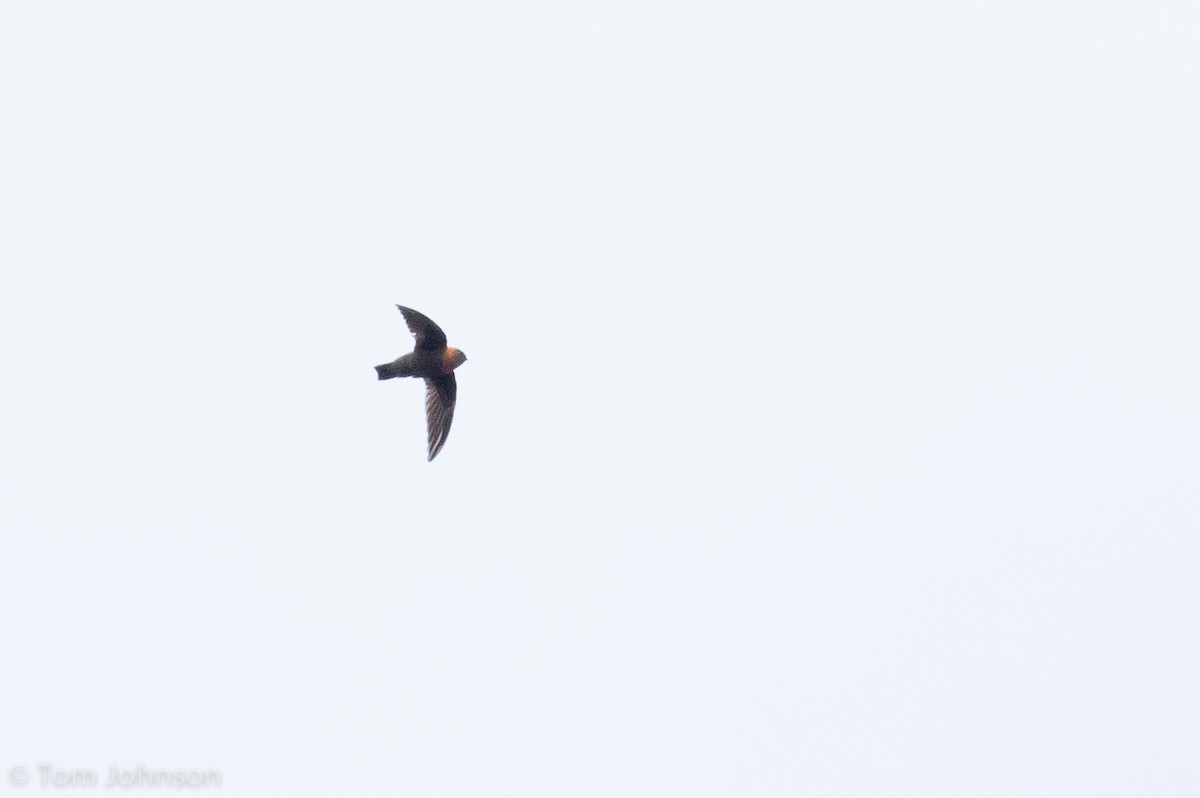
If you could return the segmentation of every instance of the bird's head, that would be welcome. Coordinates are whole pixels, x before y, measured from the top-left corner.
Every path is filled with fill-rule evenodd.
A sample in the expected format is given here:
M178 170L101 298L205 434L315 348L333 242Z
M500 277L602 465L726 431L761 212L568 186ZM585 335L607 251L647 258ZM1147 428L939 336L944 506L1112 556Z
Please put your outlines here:
M444 357L444 367L447 372L452 371L468 359L461 350L451 347L447 347Z

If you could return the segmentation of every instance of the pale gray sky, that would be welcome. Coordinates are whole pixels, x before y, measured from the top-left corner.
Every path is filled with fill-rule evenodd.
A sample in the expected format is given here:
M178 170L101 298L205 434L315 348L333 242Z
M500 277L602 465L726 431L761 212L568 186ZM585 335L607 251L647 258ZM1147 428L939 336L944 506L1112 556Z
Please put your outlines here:
M8 3L0 30L0 350L5 384L0 448L0 767L30 769L23 795L44 794L37 765L96 771L102 787L109 767L218 768L222 795L616 796L1193 796L1200 792L1200 429L1198 13L1194 4L1000 3L110 3ZM466 353L454 430L436 462L425 462L422 386L413 381L376 382L373 369L412 344L395 302L428 313Z

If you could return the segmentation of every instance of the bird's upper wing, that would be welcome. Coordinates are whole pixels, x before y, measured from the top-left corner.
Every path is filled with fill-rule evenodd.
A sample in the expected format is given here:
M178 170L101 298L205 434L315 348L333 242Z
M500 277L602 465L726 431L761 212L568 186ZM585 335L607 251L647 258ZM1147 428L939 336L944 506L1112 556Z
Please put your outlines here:
M397 305L415 339L415 349L422 350L440 351L446 347L447 339L442 330L429 318L417 311L403 306Z
M426 379L426 405L428 436L428 460L431 461L439 453L447 438L453 418L456 400L456 381L454 373Z

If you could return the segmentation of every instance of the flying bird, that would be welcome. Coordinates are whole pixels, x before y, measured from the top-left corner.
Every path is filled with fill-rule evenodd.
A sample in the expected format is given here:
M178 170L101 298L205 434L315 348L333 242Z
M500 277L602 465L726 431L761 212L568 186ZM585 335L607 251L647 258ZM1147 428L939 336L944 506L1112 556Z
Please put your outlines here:
M375 367L380 381L398 377L420 377L426 381L426 408L428 439L428 461L432 461L444 445L452 423L456 401L456 379L453 371L467 359L463 352L447 345L446 335L432 320L415 310L397 305L415 339L414 350L389 363Z

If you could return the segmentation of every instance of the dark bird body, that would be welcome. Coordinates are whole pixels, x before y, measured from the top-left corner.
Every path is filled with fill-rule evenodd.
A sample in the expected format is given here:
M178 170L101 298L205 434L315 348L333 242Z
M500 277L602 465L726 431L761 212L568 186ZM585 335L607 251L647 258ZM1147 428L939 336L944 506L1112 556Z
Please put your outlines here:
M384 380L399 377L419 377L426 381L426 408L428 439L428 460L432 461L445 443L453 418L456 401L456 381L453 371L467 359L459 349L447 346L447 339L442 330L426 316L412 309L397 305L415 339L415 349L390 363L375 366L379 380Z

